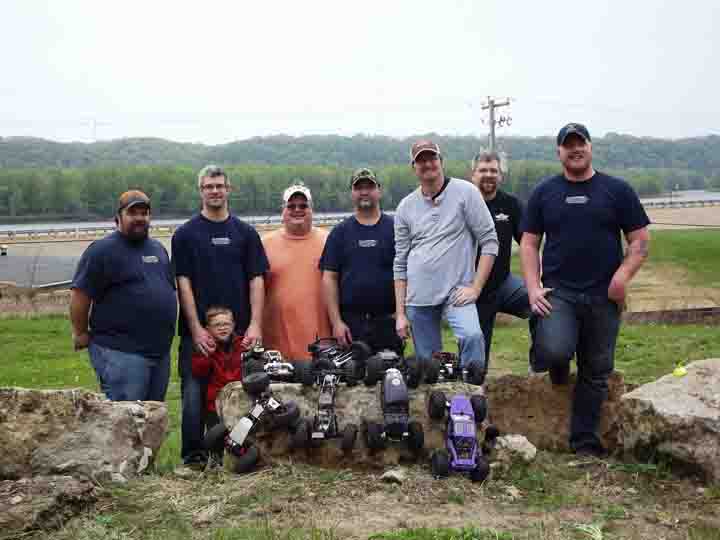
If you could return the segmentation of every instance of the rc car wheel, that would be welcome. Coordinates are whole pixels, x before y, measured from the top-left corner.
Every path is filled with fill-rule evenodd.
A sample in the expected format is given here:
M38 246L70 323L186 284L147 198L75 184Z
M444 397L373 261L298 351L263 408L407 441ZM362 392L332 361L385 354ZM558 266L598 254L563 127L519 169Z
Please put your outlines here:
M203 448L208 451L214 451L221 452L224 448L224 443L225 437L228 432L224 424L220 422L207 431L203 440Z
M353 341L351 344L351 351L353 356L353 360L359 365L364 365L369 357L371 356L372 352L371 348L364 342L360 341Z
M347 453L352 451L355 445L358 429L355 424L347 424L343 431L341 445L341 449Z
M367 424L366 430L367 444L368 448L374 450L381 449L385 447L385 442L382 436L383 431L381 425L372 421Z
M447 406L447 400L445 394L439 391L432 391L428 400L428 413L431 419L440 420L444 418Z
M485 430L484 440L487 442L495 441L500 434L500 431L494 424L490 424Z
M431 358L424 360L424 368L425 384L436 384L439 378L440 368L439 364Z
M473 482L481 482L485 480L489 475L490 469L489 465L487 461L484 457L478 455L476 459L477 459L476 468L471 471L470 477Z
M449 476L450 461L448 452L442 448L438 450L434 451L431 457L431 468L433 476L440 478L444 478Z
M467 382L471 384L479 386L483 385L485 380L486 374L485 367L478 363L474 362L468 366L468 373Z
M378 356L371 356L368 360L366 366L366 373L364 381L367 386L374 386L382 377L385 371L384 360Z
M251 359L244 363L244 371L243 378L245 378L249 375L253 373L257 373L264 372L264 364L261 360L255 359Z
M253 373L244 378L242 382L243 389L250 395L258 395L265 391L269 387L270 381L269 376L264 372Z
M285 428L291 426L296 422L300 415L300 409L296 402L292 401L288 401L279 409L271 415L271 429Z
M315 376L314 371L310 362L304 361L297 361L294 365L295 380L300 383L304 386L312 386L315 382Z
M256 465L259 459L259 450L255 445L251 445L246 448L244 452L239 456L233 454L231 458L232 468L233 472L241 474L251 471Z
M310 421L306 419L299 421L294 432L290 436L290 445L292 449L296 449L307 448L309 441L311 428Z
M357 385L359 380L363 376L357 377L357 366L356 362L352 358L346 362L344 372L344 379L348 387L353 387Z
M487 415L487 401L485 395L473 395L470 399L474 414L476 423L482 423L485 419Z
M408 445L411 450L417 452L421 450L424 446L424 434L422 425L418 422L410 422L408 425Z
M423 376L423 368L422 361L414 356L409 356L404 360L407 364L406 377L406 383L408 388L413 389L417 388L419 385Z

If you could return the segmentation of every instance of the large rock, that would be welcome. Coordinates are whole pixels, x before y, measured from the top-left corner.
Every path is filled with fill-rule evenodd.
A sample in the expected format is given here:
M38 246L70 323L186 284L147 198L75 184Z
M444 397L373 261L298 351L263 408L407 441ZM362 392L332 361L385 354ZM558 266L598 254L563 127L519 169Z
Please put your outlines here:
M144 471L157 453L167 434L168 420L166 404L158 402L109 402L99 395L83 390L30 390L18 388L0 388L0 479L14 479L31 475L67 475L88 477L100 481L123 481Z
M425 450L417 456L410 452L406 444L389 444L385 450L372 452L365 445L364 425L368 421L383 421L379 401L379 385L369 388L362 385L350 388L341 383L336 398L336 407L340 430L348 423L355 423L360 429L355 449L350 455L345 456L340 448L339 439L326 441L316 448L290 451L287 431L260 432L256 435L262 463L270 463L291 453L293 458L328 467L356 466L366 468L384 468L418 460L422 462L427 460L430 450L443 447L445 422L431 420L427 413L427 397L432 390L443 390L449 397L458 393L469 395L481 392L479 387L462 383L445 383L436 385L422 385L419 389L410 390L410 420L422 422L425 436ZM219 415L228 427L234 426L240 418L248 412L250 403L240 383L232 383L219 395L216 403ZM303 415L311 418L317 409L318 386L307 388L297 384L272 384L273 392L285 401L292 400L297 402Z
M17 532L20 537L25 532L37 529L51 529L60 527L69 519L96 501L97 496L94 484L88 480L77 479L67 476L39 476L15 481L10 480L0 481L0 534L4 537L13 537Z
M687 375L679 377L669 374L654 382L646 384L623 396L620 423L620 441L624 450L645 456L654 453L663 453L702 472L708 480L716 483L720 482L720 359L709 359L692 363L687 366Z
M548 374L527 376L507 375L487 381L486 387L491 421L498 427L501 433L523 434L535 447L546 450L568 451L569 429L571 406L575 383L575 374L571 375L568 385L554 385L550 382ZM617 437L620 400L626 389L621 372L615 372L610 376L608 398L603 406L599 433L606 447L613 451L617 446Z

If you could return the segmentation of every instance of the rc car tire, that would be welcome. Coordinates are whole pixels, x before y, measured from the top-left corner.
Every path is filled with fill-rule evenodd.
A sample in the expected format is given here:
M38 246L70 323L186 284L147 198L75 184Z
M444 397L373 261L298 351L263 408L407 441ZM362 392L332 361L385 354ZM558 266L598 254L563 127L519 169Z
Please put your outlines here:
M440 366L434 359L430 358L424 360L424 366L425 384L435 384L438 382L440 370Z
M253 373L259 373L264 372L264 363L260 360L255 359L251 359L245 363L243 377L244 379L248 376Z
M233 455L231 459L232 467L233 472L240 474L249 472L254 469L259 459L259 450L254 444L247 447L245 452L240 456Z
M473 395L470 399L475 418L475 422L479 424L483 422L487 416L487 398L483 395Z
M228 431L223 423L221 421L207 431L203 440L203 448L207 451L216 451L221 452L224 448L225 437Z
M309 443L311 427L309 420L305 419L299 421L294 432L290 436L290 445L292 449L296 449L307 448Z
M300 410L298 404L293 401L284 402L284 409L271 415L271 428L274 429L290 427L297 421L300 415Z
M449 476L450 462L448 451L443 449L439 449L434 451L431 457L431 468L433 476L440 478L445 478Z
M310 362L306 361L297 361L294 365L295 380L300 383L304 386L312 386L315 382L315 376L314 371Z
M385 370L384 361L381 357L376 355L369 358L366 365L366 372L364 381L366 386L374 386L382 377Z
M418 387L423 377L423 365L422 361L414 356L408 356L405 360L407 366L406 375L406 383L408 388L413 389Z
M341 445L342 452L348 453L352 451L355 445L358 429L355 424L347 424L343 430Z
M262 372L252 373L243 379L242 384L244 391L250 395L255 396L260 394L269 388L270 381L269 376L264 371Z
M474 385L481 386L484 384L486 376L486 372L483 366L478 363L474 362L468 366L468 373L467 382Z
M428 399L428 414L432 420L440 420L444 418L446 412L447 400L445 394L439 391L432 391Z
M418 422L410 422L408 425L408 446L412 451L417 452L421 450L424 446L424 434L422 425Z
M382 428L380 424L373 422L369 422L366 427L366 437L367 447L372 450L384 449L385 445L385 441L382 437Z
M481 482L485 480L489 475L490 469L488 462L483 456L478 455L477 457L476 468L471 471L470 477L473 482Z

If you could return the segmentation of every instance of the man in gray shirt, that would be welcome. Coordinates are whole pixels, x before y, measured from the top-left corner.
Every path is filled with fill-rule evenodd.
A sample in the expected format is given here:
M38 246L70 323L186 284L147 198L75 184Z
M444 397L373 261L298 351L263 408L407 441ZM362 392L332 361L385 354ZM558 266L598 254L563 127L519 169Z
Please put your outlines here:
M423 140L414 144L411 149L411 164L420 183L419 187L400 202L395 214L395 248L394 273L396 304L396 329L400 337L407 338L411 329L417 358L430 359L433 353L442 350L441 319L445 318L457 339L461 366L468 373L468 382L480 385L485 381L485 346L475 304L491 271L498 249L498 240L492 218L479 191L468 181L444 176L439 146L431 141ZM475 271L475 262L477 253L481 254Z

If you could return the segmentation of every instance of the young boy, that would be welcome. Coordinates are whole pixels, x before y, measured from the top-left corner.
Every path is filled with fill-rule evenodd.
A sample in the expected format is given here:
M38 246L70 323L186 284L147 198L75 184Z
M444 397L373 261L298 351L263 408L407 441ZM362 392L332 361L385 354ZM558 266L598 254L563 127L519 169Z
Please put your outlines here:
M192 375L201 378L208 377L206 412L206 430L210 430L214 426L220 422L215 403L216 397L225 385L229 383L242 380L242 354L248 350L242 345L243 337L234 334L235 324L232 311L225 307L210 307L206 313L207 329L209 333L215 341L217 347L207 356L197 352L192 355ZM218 462L222 463L222 448L212 450L213 456Z

